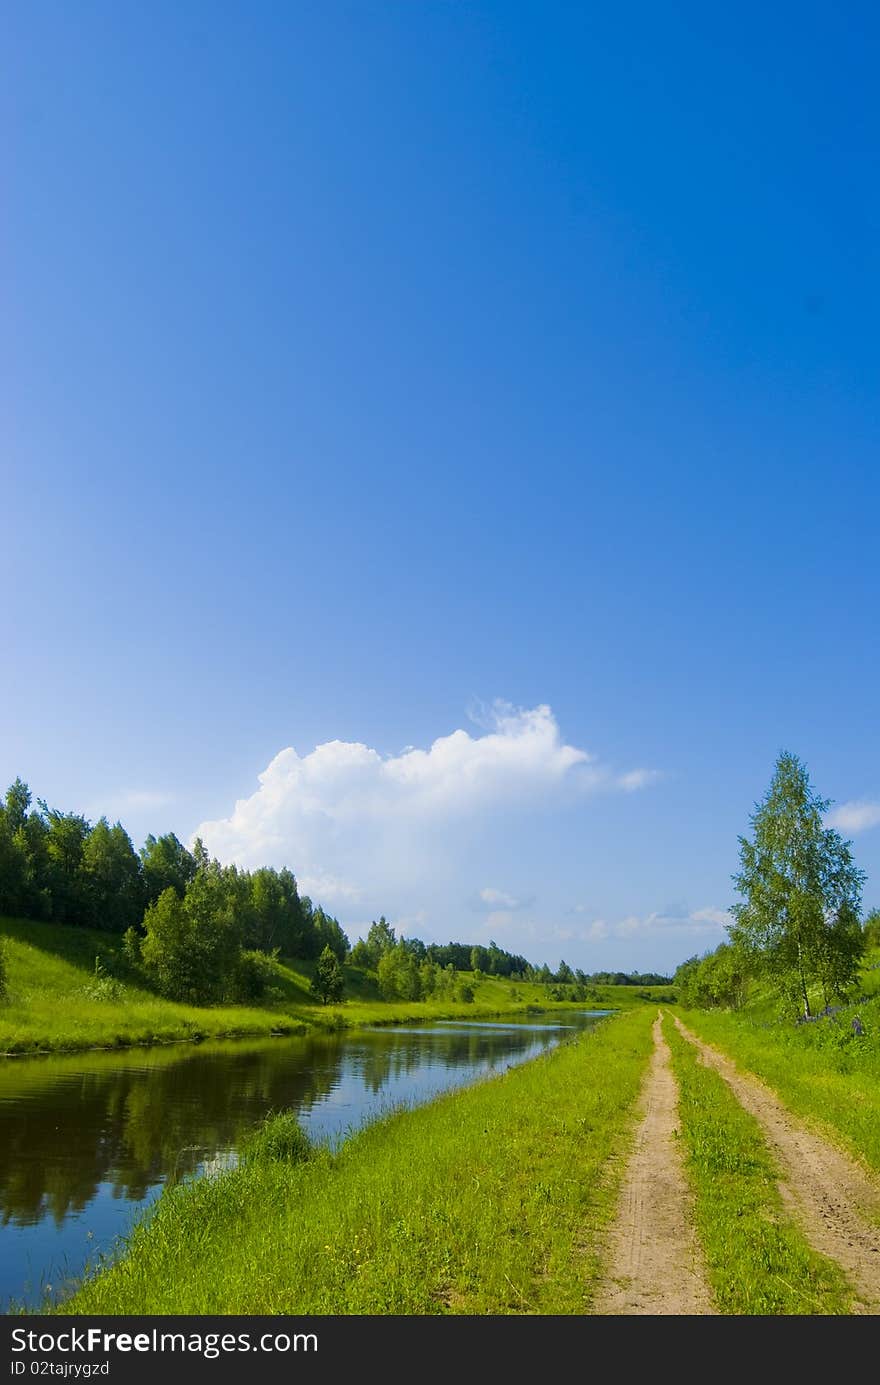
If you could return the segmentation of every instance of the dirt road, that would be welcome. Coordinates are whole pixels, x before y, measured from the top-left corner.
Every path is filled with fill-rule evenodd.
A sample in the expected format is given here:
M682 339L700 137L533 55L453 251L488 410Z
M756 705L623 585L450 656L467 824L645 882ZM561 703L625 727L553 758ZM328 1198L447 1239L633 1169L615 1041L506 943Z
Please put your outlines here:
M624 1181L617 1215L608 1246L608 1273L594 1303L594 1313L626 1315L704 1315L714 1313L701 1253L693 1226L692 1201L676 1139L678 1091L659 1015L653 1027L654 1051L640 1098L642 1117L636 1133L635 1144Z

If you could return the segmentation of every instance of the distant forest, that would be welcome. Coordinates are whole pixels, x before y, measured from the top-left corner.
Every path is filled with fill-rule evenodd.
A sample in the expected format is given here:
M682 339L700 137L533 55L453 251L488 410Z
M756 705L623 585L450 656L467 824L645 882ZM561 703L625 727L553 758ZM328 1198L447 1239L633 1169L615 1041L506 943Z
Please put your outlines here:
M93 824L80 814L51 809L39 798L35 808L28 785L17 777L0 805L0 914L121 934L131 962L169 996L195 1001L259 997L272 979L265 960L274 955L309 960L329 956L376 973L383 995L417 1000L452 988L452 973L531 980L572 990L596 984L666 985L670 978L653 973L582 972L561 961L555 971L546 965L538 967L498 946L460 943L434 944L397 936L384 917L373 922L366 939L351 945L338 920L299 892L291 870L264 867L249 871L211 859L199 838L190 850L172 833L148 837L138 852L120 821L111 825L105 816Z

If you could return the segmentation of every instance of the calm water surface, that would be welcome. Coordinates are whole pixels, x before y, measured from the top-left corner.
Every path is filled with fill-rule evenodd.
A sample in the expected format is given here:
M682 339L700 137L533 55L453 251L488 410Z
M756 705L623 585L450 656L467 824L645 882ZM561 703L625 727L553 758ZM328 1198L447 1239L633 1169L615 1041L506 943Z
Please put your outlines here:
M336 1144L371 1117L397 1106L420 1104L440 1092L536 1056L576 1029L594 1024L606 1011L584 1011L559 1023L442 1022L432 1026L354 1031L336 1036L182 1045L117 1053L0 1060L0 1311L16 1304L33 1308L62 1294L90 1260L111 1249L166 1184L232 1164L240 1141L272 1110L294 1109L312 1138Z

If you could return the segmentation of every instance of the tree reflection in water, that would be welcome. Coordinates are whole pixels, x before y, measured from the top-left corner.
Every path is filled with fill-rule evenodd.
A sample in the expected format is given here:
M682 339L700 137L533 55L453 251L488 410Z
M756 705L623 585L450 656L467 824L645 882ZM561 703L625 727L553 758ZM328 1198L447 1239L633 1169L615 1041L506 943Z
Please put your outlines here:
M119 1232L127 1226L131 1214L161 1186L232 1159L239 1142L270 1110L295 1109L314 1138L338 1140L379 1111L400 1103L415 1104L438 1091L531 1056L556 1043L568 1031L552 1025L478 1024L358 1031L326 1037L180 1045L148 1050L7 1060L0 1067L0 1226L23 1228L51 1222L58 1228L85 1211L100 1194L119 1202ZM24 1279L7 1261L0 1290ZM74 1253L81 1259L82 1226Z

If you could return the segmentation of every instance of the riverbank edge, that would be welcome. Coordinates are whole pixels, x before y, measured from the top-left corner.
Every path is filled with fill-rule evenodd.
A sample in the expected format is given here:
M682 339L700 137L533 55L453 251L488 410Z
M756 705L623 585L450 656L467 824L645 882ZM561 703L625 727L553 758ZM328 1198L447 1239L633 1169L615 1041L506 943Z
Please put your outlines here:
M583 1003L572 1003L547 1007L523 1006L502 1010L471 1005L432 1013L428 1015L409 1012L378 1019L374 1017L360 1019L333 1015L326 1024L320 1018L298 1019L288 1027L248 1027L211 1032L198 1032L169 1037L122 1040L109 1044L81 1044L60 1042L47 1047L0 1051L0 1057L13 1060L84 1053L116 1052L210 1042L235 1042L247 1039L283 1038L327 1035L360 1029L393 1027L403 1025L425 1025L433 1022L460 1019L464 1021L507 1019L524 1020L584 1012L593 1009L609 1014L620 1012L623 1007L597 1004L595 1008Z
M72 1294L48 1311L59 1314L331 1313L335 1314L588 1313L633 1126L656 1010L647 1006L615 1014L538 1058L411 1108L385 1115L354 1132L334 1155L322 1147L305 1163L264 1160L169 1189L130 1234L116 1258L85 1273Z

